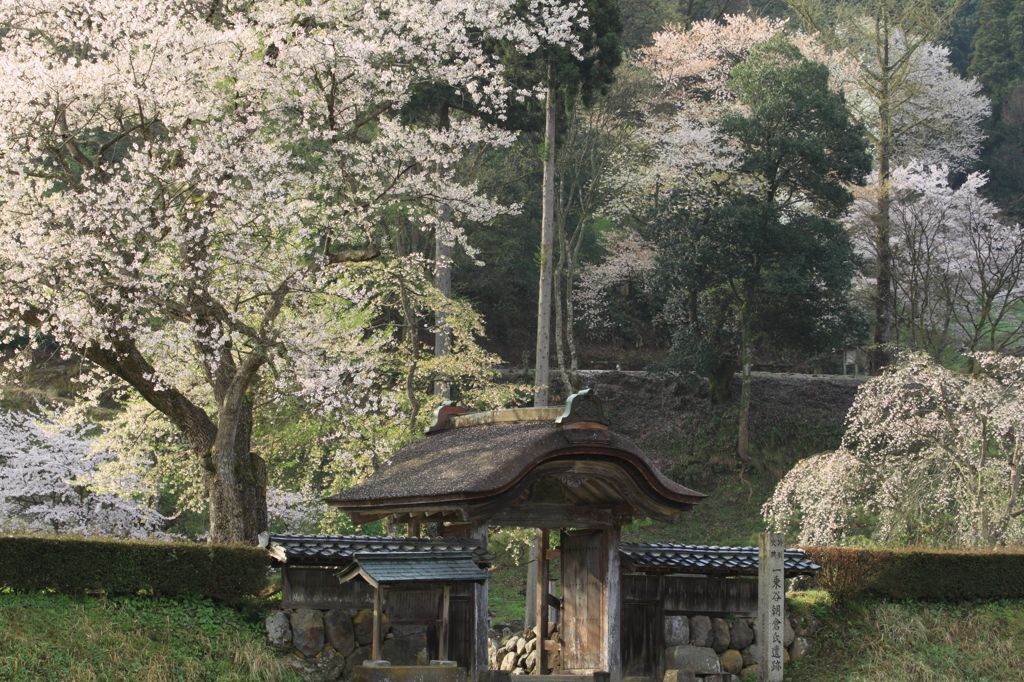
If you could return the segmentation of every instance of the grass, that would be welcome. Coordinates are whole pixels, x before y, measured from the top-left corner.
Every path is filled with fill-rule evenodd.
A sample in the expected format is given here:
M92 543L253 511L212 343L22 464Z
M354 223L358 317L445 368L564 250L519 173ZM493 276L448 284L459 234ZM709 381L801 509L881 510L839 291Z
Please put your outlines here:
M14 682L298 682L298 677L284 668L279 657L265 645L261 616L249 616L206 600L173 600L142 597L105 599L100 597L0 593L0 681Z
M811 608L823 627L813 638L812 652L806 659L787 665L786 678L788 682L965 682L1009 682L1022 679L1024 668L1024 600L1007 600L956 605L939 604L866 602L854 603L840 611L834 611L820 601Z

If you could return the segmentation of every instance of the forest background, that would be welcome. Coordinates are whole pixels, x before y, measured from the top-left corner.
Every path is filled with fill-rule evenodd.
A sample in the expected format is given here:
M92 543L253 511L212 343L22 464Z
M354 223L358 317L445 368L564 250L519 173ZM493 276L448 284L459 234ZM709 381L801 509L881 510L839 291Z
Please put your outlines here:
M1024 328L1024 238L1017 223L1024 214L1024 3L1009 1L936 2L594 2L566 9L567 34L548 26L531 37L495 36L460 48L502 71L455 73L459 55L441 52L407 68L418 74L357 101L350 121L317 123L350 146L309 144L290 112L264 121L296 126L284 143L305 162L295 186L325 167L385 158L365 179L336 174L322 205L306 205L269 180L275 168L293 170L288 155L228 159L222 149L203 150L211 191L171 210L180 218L207 201L211 217L247 226L261 202L285 201L303 225L343 223L362 210L357 230L301 233L322 260L307 259L302 286L261 294L271 305L252 310L243 285L219 299L197 289L178 308L164 279L127 314L106 294L127 282L115 267L106 281L76 244L42 240L32 252L26 233L52 234L48 220L111 216L102 203L81 203L40 219L22 190L4 196L6 367L0 507L5 530L201 537L211 529L211 506L226 470L242 472L239 497L252 513L241 527L212 532L215 539L250 540L256 530L352 532L346 519L326 512L317 500L367 474L420 432L436 403L447 398L477 408L526 403L534 376L538 289L543 264L552 264L553 401L580 386L584 369L648 370L660 373L701 406L694 419L708 440L666 467L679 482L723 489L723 514L708 542L743 542L755 528L744 522L798 459L840 446L843 419L751 432L753 370L843 374L849 348L863 371L880 372L898 349L923 352L939 367L980 372L979 350L1018 356ZM179 172L195 153L194 118L179 113L178 127L144 111L103 132L44 126L58 170L37 176L80 198L105 181L105 169L137 165L126 139L157 147L165 138L142 139L148 127L172 132L160 172ZM123 337L90 345L97 330L75 317L84 305L119 330L143 329L154 358L149 367L125 368ZM250 179L226 191L244 193L261 181L277 193L240 207L210 200L241 167ZM50 295L42 298L73 311L63 318L38 300L39 289L58 292L73 271L89 282L90 296ZM322 95L315 64L294 63L293 86ZM546 159L553 253L541 257ZM34 118L5 123L7 149L19 148ZM225 139L257 140L262 129L226 130L219 113L208 120ZM464 83L506 80L519 96L495 89L481 100ZM286 63L287 53L272 42L253 64ZM153 399L175 381L190 408ZM4 171L12 179L29 159L7 152ZM954 544L998 544L958 529ZM227 5L208 21L218 31L231 24ZM881 45L893 55L873 72L869 58ZM5 7L7 57L17 9ZM208 454L232 451L233 465L210 464ZM225 447L224 422L245 425ZM545 114L555 119L556 143L546 142ZM288 268L283 260L259 263L265 274ZM150 201L149 186L133 196L134 210ZM892 541L921 540L910 527ZM259 509L265 480L269 518ZM858 500L854 517L871 507Z

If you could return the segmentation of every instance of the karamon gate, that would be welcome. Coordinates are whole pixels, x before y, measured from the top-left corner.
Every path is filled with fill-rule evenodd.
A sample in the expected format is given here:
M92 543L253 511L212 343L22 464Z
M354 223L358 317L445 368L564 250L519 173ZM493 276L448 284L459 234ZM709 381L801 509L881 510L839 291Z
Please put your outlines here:
M660 475L634 443L609 429L600 400L587 390L569 397L564 408L533 408L471 414L449 403L439 409L426 437L406 446L369 479L326 500L360 525L389 517L393 526L407 525L409 537L263 535L260 542L283 567L283 609L345 609L365 620L373 612L374 648L366 647L366 658L384 658L402 666L435 658L454 660L474 678L488 668L487 569L495 557L486 550L489 526L515 526L537 529L528 594L527 623L540 634L534 674L585 675L608 673L611 680L663 677L666 666L666 626L676 615L752 616L757 608L757 549L680 545L621 543L620 529L639 517L671 522L705 497ZM817 569L800 550L785 550L785 577ZM549 563L558 561L561 588L549 579ZM560 637L551 639L548 620L559 621ZM392 628L391 639L382 640L381 622ZM432 537L419 537L429 525ZM403 649L402 640L416 643Z
M564 408L527 408L470 414L450 404L439 409L426 437L403 448L390 462L364 482L327 499L328 503L349 514L356 526L384 518L409 527L408 548L420 551L422 525L436 523L442 538L464 538L453 550L463 552L454 559L467 563L465 541L475 543L477 566L485 566L489 526L535 528L537 540L532 610L540 633L548 633L549 612L561 619L561 642L543 642L544 652L559 651L559 674L574 675L608 672L613 681L628 675L656 675L662 653L655 645L661 632L650 632L650 643L642 636L623 639L622 608L649 609L651 604L622 593L623 556L633 556L629 569L641 571L652 546L636 546L633 555L623 555L619 529L641 517L671 522L706 496L667 480L632 442L610 430L599 399L587 390L570 397ZM438 649L466 666L472 678L488 667L487 632L489 627L486 580L477 578L445 587ZM549 590L548 564L559 559L561 572L560 599ZM356 568L360 554L355 552L339 575L343 580L370 573ZM390 574L396 583L416 577L414 569ZM548 674L548 655L541 655L535 673ZM559 549L550 549L551 533L559 533ZM457 614L451 610L453 595L461 599ZM283 548L290 542L286 535L275 538ZM362 551L363 563L371 564L368 551ZM653 617L647 629L660 630Z

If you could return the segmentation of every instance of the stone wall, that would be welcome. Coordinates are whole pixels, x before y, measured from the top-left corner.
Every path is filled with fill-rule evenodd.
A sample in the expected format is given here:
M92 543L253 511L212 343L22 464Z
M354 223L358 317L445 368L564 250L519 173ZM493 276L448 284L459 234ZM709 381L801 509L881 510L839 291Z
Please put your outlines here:
M538 642L536 629L526 630L521 633L514 633L506 627L500 634L492 629L489 633L488 651L490 669L504 671L516 675L532 674L536 668L538 657ZM549 651L546 663L548 670L554 674L559 674L561 670L561 659L559 651ZM561 635L557 625L549 622L547 640L558 644L562 643Z
M756 618L713 618L699 615L690 617L678 615L665 617L664 627L666 671L681 670L681 675L667 674L666 682L683 682L688 679L703 679L707 682L733 682L757 679L758 637ZM811 638L819 626L812 616L787 618L784 627L784 661L799 660L811 650Z
M369 610L345 610L287 609L274 612L266 620L269 643L284 655L284 661L308 682L330 682L349 677L355 667L372 658L372 642L373 612ZM427 638L427 626L400 625L390 626L385 616L382 626L382 657L396 665L427 665L429 661Z

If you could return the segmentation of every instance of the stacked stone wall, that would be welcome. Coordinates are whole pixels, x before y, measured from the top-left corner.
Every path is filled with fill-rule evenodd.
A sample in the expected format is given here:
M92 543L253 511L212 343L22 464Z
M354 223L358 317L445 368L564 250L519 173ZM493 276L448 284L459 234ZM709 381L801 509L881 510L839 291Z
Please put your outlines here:
M283 661L309 682L332 682L349 677L355 667L372 658L373 612L369 610L347 610L287 609L274 612L266 620L269 644L284 655ZM427 626L389 625L385 615L382 625L382 657L396 665L427 665L429 661L427 638Z
M758 628L756 618L712 618L704 615L690 616L666 616L664 624L666 682L689 682L697 679L706 682L737 682L757 679L757 662L759 651ZM811 616L786 618L784 627L783 656L784 662L801 659L810 651L812 638L818 628L818 622Z

